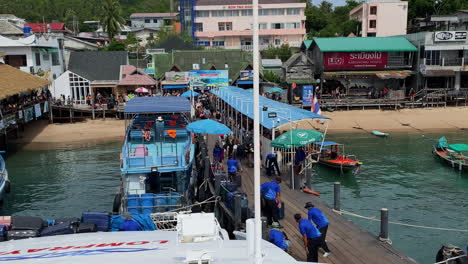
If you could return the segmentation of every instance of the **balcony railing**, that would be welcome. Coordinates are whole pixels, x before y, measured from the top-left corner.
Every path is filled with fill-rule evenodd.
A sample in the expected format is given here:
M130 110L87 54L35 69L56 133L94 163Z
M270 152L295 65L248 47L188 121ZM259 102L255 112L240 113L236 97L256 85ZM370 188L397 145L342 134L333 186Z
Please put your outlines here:
M389 57L387 61L387 65L390 67L411 67L412 65L412 64L409 58L397 57Z
M442 58L438 59L424 59L424 65L431 66L455 66L464 66L465 64L465 58Z
M244 51L253 51L253 45L237 45L235 46L215 46L209 47L211 46L206 46L203 48L208 49L240 49ZM259 46L259 50L265 50L270 48L281 47L281 45L267 44L260 44ZM291 47L295 47L296 48L300 47L302 43L300 42L288 42L290 43L285 43L283 44L287 44Z

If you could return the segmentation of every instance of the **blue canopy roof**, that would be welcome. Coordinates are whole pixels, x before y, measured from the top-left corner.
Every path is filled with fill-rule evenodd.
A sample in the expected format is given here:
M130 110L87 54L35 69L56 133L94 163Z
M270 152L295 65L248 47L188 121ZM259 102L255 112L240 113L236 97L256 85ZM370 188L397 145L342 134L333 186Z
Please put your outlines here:
M191 112L191 104L187 103L187 99L182 97L168 96L161 97L135 97L126 103L124 113L160 113L185 112Z
M260 102L259 106L260 110L260 124L267 129L275 128L288 123L291 122L310 119L329 119L329 118L316 114L310 111L298 108L287 104L272 100L262 96L260 96ZM222 87L218 89L213 89L211 92L236 109L243 114L253 119L253 96L252 92L233 86L229 86L227 87ZM273 118L268 118L268 113L276 113L277 117ZM263 107L267 107L268 111L263 111Z
M316 142L313 144L324 147L336 145L341 145L341 144L331 141L326 141L322 142Z

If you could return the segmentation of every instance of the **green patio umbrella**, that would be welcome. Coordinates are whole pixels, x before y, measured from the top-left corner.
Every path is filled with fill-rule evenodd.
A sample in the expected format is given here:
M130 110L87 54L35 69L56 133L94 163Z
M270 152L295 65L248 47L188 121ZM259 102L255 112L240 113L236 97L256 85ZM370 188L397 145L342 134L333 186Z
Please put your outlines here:
M323 139L323 134L317 131L313 130L296 129L296 130L289 131L281 135L275 139L271 143L271 147L278 148L287 149L299 147L313 143L319 141Z

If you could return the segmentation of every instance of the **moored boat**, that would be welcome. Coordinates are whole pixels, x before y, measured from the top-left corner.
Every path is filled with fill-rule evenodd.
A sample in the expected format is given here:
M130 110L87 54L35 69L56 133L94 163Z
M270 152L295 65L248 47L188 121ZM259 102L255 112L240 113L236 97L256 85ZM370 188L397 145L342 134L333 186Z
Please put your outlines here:
M317 142L313 144L316 150L320 151L320 153L317 157L317 162L320 164L331 168L338 169L344 172L350 171L358 168L361 164L358 159L356 159L355 155L346 155L344 151L344 146L345 145L330 141L326 141L322 142Z
M447 140L445 137L441 137L433 147L433 154L440 159L454 168L460 170L468 171L468 157L466 153L468 153L468 144L451 144L449 145Z
M372 130L372 134L379 137L385 137L389 136L389 133L379 132L381 131L374 130L373 132Z
M2 151L3 152L0 152L0 205L2 205L4 200L5 194L9 193L10 191L10 182L8 177L8 173L5 164L5 159L4 161L2 154L6 153Z

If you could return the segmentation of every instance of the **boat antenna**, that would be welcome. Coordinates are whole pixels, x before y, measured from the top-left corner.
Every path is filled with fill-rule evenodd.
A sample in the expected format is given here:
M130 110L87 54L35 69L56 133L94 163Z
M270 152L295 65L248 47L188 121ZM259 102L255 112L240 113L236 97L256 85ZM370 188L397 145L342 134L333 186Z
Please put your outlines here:
M260 191L260 143L259 104L259 39L258 16L258 0L253 0L253 93L254 127L254 195L255 225L254 262L255 264L259 264L263 263L261 249L261 233L262 235L261 216Z

